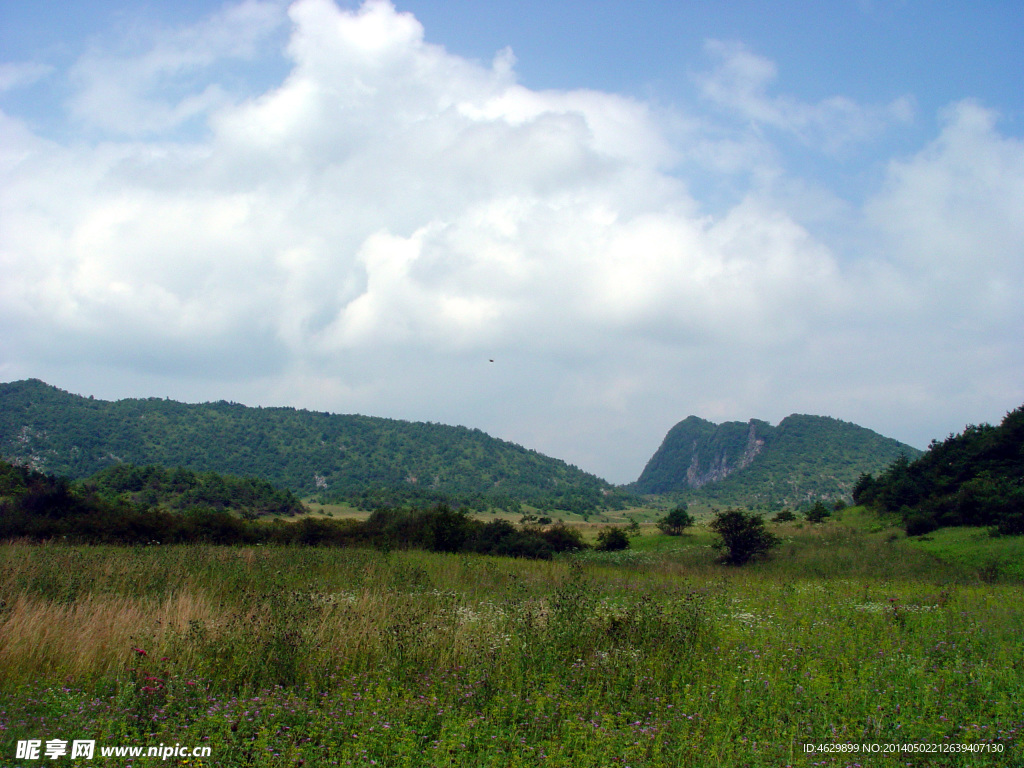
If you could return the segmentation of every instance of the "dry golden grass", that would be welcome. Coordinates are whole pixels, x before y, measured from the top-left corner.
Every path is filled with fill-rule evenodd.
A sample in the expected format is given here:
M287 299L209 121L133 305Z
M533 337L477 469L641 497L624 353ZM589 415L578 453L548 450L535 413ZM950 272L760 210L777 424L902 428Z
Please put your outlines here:
M0 615L0 675L5 676L3 681L71 678L79 679L106 675L123 669L132 649L144 647L156 657L169 652L175 636L184 633L192 622L212 628L217 624L217 608L205 596L186 593L173 595L160 600L125 596L88 594L70 603L58 602L24 594L18 595Z

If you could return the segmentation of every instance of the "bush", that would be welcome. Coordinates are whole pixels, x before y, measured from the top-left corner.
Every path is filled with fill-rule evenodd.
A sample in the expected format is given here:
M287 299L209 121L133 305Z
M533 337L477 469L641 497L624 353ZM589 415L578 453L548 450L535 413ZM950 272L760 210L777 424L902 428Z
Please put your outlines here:
M777 513L772 519L772 522L778 523L791 522L796 520L796 516L790 509L783 509Z
M1024 535L1024 507L1018 509L1012 514L1006 515L1001 519L996 527L991 530L992 535Z
M909 513L905 520L905 530L908 536L921 536L932 532L939 528L938 521L933 517L920 513Z
M779 545L779 539L765 529L763 519L758 515L735 509L718 513L710 525L711 530L718 534L721 539L715 547L725 550L720 557L721 562L731 565L742 565L755 558L767 556L770 550Z
M628 536L623 529L610 526L606 526L598 533L596 549L600 551L618 551L627 549L630 545Z
M502 519L496 519L478 527L476 536L471 546L472 550L478 553L511 557L520 557L540 559L550 559L556 550L537 528L528 526L518 530L512 523Z
M585 549L587 546L578 530L571 528L560 522L543 531L541 535L554 552L561 552Z

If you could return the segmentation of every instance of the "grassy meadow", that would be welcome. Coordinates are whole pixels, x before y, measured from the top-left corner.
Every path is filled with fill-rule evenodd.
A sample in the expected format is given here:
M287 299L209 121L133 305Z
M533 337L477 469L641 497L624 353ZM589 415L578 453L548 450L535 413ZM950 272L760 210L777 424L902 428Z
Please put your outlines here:
M665 537L646 524L623 553L587 552L546 562L420 552L268 547L161 546L125 548L8 543L0 547L0 765L78 765L89 761L13 759L19 739L95 739L98 745L210 745L211 758L94 759L102 765L301 766L634 766L1024 766L1024 598L1020 576L1010 564L1021 562L1021 537L996 541L994 555L976 555L981 539L912 541L847 509L841 522L771 526L783 541L770 560L736 569L718 565L705 528L681 537ZM884 752L888 745L975 745L976 752ZM878 752L804 752L804 744L838 745L881 745Z

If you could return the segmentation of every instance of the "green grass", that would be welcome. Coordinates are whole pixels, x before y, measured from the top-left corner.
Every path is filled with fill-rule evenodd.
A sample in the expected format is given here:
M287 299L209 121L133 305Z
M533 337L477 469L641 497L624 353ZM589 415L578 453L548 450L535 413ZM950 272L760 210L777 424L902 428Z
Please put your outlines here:
M919 542L908 542L853 512L822 526L773 525L784 542L771 560L736 569L717 565L706 528L678 538L657 534L647 525L626 552L584 554L551 563L417 552L191 546L121 548L10 544L0 547L0 764L29 765L12 759L18 739L89 738L101 745L209 744L212 758L167 764L242 766L714 766L978 766L1023 764L1022 584L1008 571L980 575L974 564L939 559ZM804 743L980 744L1003 752L882 755L804 754Z
M956 563L968 572L975 571L983 580L991 580L1003 577L1024 581L1024 536L992 537L989 533L989 528L964 527L939 529L927 535L908 539L912 546L946 561Z

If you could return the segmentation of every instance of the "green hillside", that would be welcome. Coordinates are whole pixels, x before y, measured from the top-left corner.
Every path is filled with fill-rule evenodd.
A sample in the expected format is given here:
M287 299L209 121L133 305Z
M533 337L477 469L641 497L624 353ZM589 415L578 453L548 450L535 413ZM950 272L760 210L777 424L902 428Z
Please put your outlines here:
M674 426L630 490L645 494L674 494L690 500L724 505L771 506L776 505L799 506L817 499L850 500L853 488L861 474L879 471L902 454L912 458L921 454L919 450L851 423L828 417L793 414L774 426L762 420L717 424L692 416Z
M71 394L37 380L0 384L0 456L51 473L82 479L114 464L157 465L246 477L255 476L304 496L315 495L327 501L346 501L369 508L379 504L446 500L478 507L493 506L514 507L523 502L542 508L586 512L615 502L621 496L608 483L573 466L474 429L355 415L340 415L289 408L255 408L227 402L188 404L158 398L105 401Z

